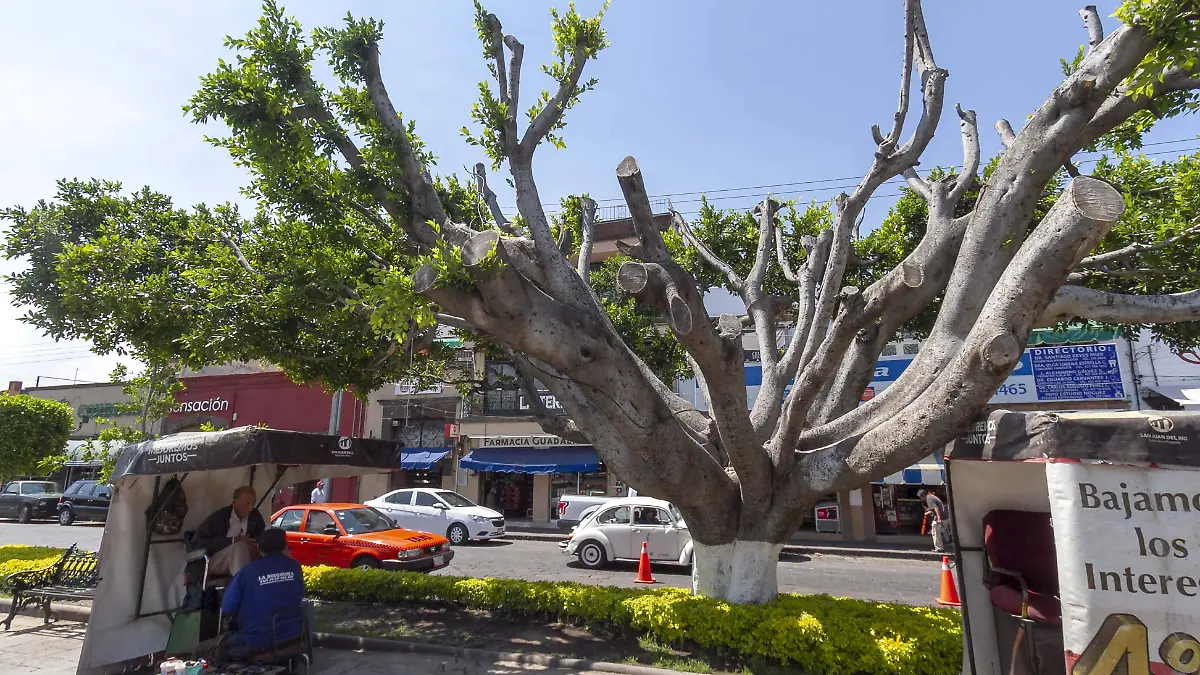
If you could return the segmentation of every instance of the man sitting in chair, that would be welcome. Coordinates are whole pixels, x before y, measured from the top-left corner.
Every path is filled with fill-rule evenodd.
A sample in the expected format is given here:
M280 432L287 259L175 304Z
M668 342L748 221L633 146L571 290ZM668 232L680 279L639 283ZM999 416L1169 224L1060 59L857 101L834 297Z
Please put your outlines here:
M257 541L262 557L244 567L235 575L225 591L221 605L223 615L236 617L237 629L201 644L197 651L208 656L214 663L230 659L245 659L289 643L300 637L304 626L304 586L300 564L286 554L287 545L285 531L273 527L265 530Z
M263 517L255 508L256 496L254 489L246 485L235 489L231 505L217 510L206 519L195 532L192 544L194 548L204 549L210 559L210 575L215 576L231 576L236 574L258 555L254 540L264 532L265 524Z

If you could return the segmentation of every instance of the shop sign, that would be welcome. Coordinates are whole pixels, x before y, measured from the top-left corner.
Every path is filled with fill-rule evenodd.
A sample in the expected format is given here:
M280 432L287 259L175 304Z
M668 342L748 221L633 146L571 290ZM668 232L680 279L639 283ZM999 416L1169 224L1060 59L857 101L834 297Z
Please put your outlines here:
M419 390L417 380L407 379L395 384L394 391L395 395L417 395L440 394L443 390L443 385L440 383L435 384L428 388Z
M555 396L547 391L539 391L539 396L544 407L548 410L563 410L561 403L557 400ZM518 406L520 410L530 410L530 405L523 392L518 397Z
M444 428L446 438L457 438L459 435L459 424L447 423Z
M1064 647L1068 672L1078 675L1103 675L1120 671L1141 674L1174 672L1195 673L1200 660L1200 578L1195 561L1200 558L1200 472L1080 463L1055 462L1047 464L1050 504L1054 525L1060 584ZM1161 425L1147 429L1147 433L1162 435Z
M567 441L558 436L550 435L526 435L522 436L488 436L479 438L478 448L485 448L524 447L542 448L585 445Z
M1028 347L1008 378L1001 384L989 402L993 404L1093 400L1125 400L1129 397L1124 388L1123 368L1115 343L1084 345ZM883 357L877 361L872 381L861 400L865 401L876 396L898 379L912 363L916 356ZM754 405L762 380L762 365L748 363L745 367L748 406ZM790 390L790 383L785 388L784 397Z
M216 412L228 411L231 405L228 399L217 397L203 400L179 402L174 406L173 411L175 413Z
M93 404L85 404L78 406L77 411L78 416L83 419L105 418L109 418L132 415L133 413L120 410L121 403L97 403Z

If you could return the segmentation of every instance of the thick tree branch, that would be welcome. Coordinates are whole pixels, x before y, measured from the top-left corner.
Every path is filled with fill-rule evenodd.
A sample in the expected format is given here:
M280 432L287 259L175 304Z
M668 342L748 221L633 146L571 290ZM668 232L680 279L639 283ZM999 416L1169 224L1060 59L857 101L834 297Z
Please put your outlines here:
M975 110L964 110L956 103L956 111L961 121L960 125L964 152L963 168L954 180L953 187L947 197L947 201L951 206L955 206L975 180L980 160L980 142Z
M812 316L815 310L816 294L816 284L826 264L832 239L832 231L827 229L822 231L816 238L805 241L806 261L800 272L798 283L799 297L795 324L792 337L787 348L774 369L770 371L764 368L759 394L751 413L752 425L759 438L771 433L777 423L782 412L780 401L786 383L792 380L798 369L801 353L813 329Z
M439 324L445 325L462 330L471 331L476 330L467 321L459 317L443 313L434 313L435 318Z
M391 101L383 82L379 64L378 45L371 45L367 50L363 72L367 91L381 123L391 136L400 161L405 186L408 190L414 211L414 221L410 226L414 233L419 233L418 239L427 244L431 243L436 239L436 235L424 220L431 219L445 230L448 224L448 219L427 169L416 156L403 121Z
M810 448L863 434L894 416L897 410L910 408L915 398L930 388L934 379L961 350L988 300L995 295L997 282L1008 268L1033 218L1034 210L1048 181L1084 143L1093 118L1109 93L1133 71L1152 47L1144 29L1122 26L1085 58L1033 115L1008 147L976 203L946 287L942 306L929 338L911 366L881 394L830 423L802 433L801 443Z
M1075 179L1023 244L990 295L973 331L931 384L908 407L910 414L891 417L868 431L833 440L833 444L796 454L798 465L785 491L788 495L817 493L822 494L858 485L869 478L895 471L948 442L990 397L1019 360L1032 329L1050 301L1053 291L1065 281L1068 270L1110 230L1125 208L1120 192L1100 181L1083 177Z
M1114 293L1080 286L1063 286L1058 291L1039 322L1040 326L1049 326L1076 318L1111 324L1153 324L1200 320L1200 290L1166 295L1145 296Z
M577 271L580 277L586 282L588 281L595 237L595 218L597 210L597 203L589 197L581 197L582 237L577 262Z
M1088 33L1089 41L1088 52L1094 50L1104 40L1104 31L1100 16L1095 5L1088 5L1081 9L1079 13L1084 23Z
M638 163L634 157L626 156L616 169L616 175L628 208L633 225L646 261L661 263L671 259L661 235L654 223L652 210Z
M529 360L507 349L506 353L513 362L518 372L518 383L529 406L530 411L543 430L571 442L587 444L591 442L580 427L566 415L554 415L546 408L536 384L536 370Z
M824 337L838 297L842 280L849 258L855 222L870 197L882 183L914 167L933 136L941 114L946 71L937 67L925 24L919 0L908 0L905 5L906 15L906 54L911 53L922 82L923 106L921 118L909 140L897 149L895 138L882 138L873 164L852 195L838 197L838 221L835 225L830 255L820 286L821 290L813 317L813 326L800 358L800 368L810 362ZM902 96L901 105L906 105L907 99Z
M504 43L512 53L509 68L509 83L508 90L510 102L509 116L513 124L513 135L514 143L517 136L515 129L520 98L520 83L524 46L512 34L504 37Z

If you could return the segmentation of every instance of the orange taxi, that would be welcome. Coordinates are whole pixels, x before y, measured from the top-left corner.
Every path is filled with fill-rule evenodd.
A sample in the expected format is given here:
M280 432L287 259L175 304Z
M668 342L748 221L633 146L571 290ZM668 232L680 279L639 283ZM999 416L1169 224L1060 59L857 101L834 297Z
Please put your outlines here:
M327 504L302 504L284 508L272 515L271 525L285 531L291 557L304 566L323 565L346 568L403 570L428 572L448 566L454 555L448 539L440 535L399 528L385 515L373 508L361 504L331 503Z

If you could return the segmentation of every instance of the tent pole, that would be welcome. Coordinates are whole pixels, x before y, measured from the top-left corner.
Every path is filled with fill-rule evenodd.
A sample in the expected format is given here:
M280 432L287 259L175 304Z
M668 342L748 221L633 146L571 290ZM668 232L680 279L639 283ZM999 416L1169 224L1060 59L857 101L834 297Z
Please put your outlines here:
M258 502L255 506L256 511L275 488L281 479L288 467L286 465L282 465L277 469L277 473L274 481L265 493L259 498Z
M153 520L158 516L156 512L153 518L147 520L145 531L145 540L143 560L140 582L138 590L137 615L140 619L142 615L142 610L145 586L145 579L148 568L148 561L151 544ZM156 503L160 492L161 475L155 475L154 493L151 503Z

